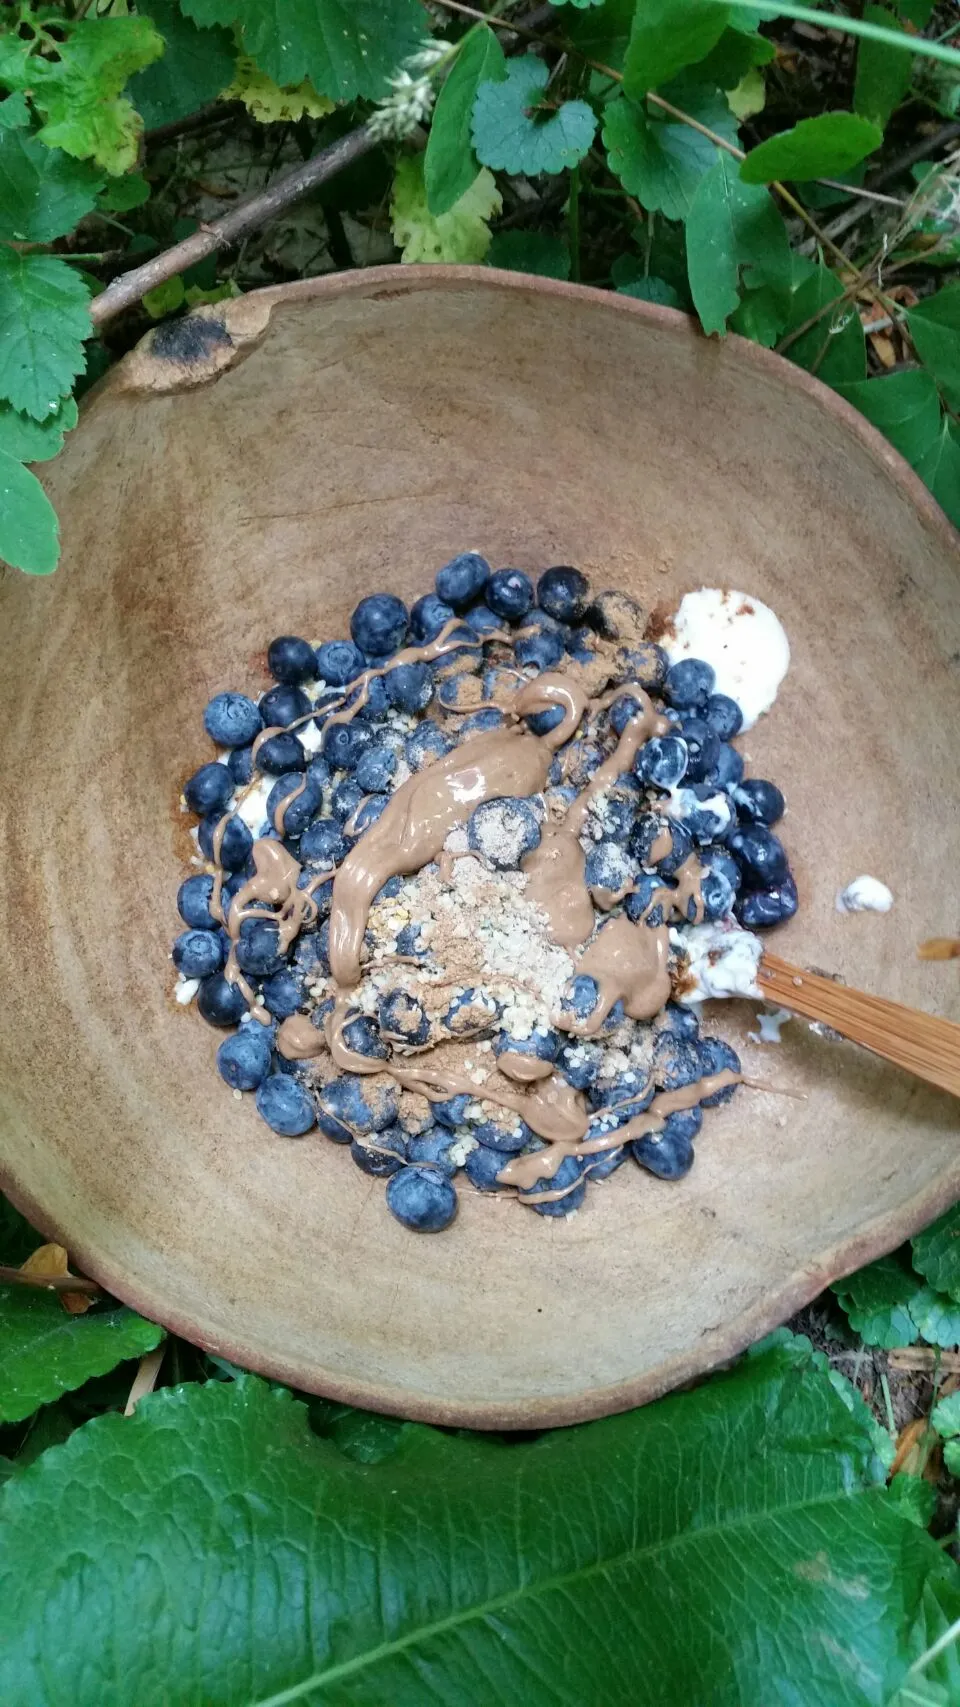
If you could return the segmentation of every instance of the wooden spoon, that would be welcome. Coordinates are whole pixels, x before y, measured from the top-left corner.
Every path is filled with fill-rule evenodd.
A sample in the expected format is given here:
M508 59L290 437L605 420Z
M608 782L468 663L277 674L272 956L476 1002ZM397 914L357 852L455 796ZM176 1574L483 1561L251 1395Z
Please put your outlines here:
M839 1034L955 1096L960 1096L960 1024L839 984L826 977L802 969L775 956L764 953L758 975L760 988L780 1005L810 1019L824 1023Z

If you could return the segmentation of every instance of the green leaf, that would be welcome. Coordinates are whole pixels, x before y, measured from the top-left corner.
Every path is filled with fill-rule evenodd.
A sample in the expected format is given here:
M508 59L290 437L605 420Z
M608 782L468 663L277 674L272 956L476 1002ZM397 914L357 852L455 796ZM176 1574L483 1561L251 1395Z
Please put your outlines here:
M59 534L56 514L39 480L18 460L4 451L0 451L0 561L29 574L47 575L55 570L59 555ZM0 1420L3 1420L3 1389L5 1372L0 1366ZM2 1304L0 1304L0 1354L3 1349Z
M836 389L877 427L913 466L927 455L939 436L941 420L940 403L935 383L927 370L918 369L869 379L848 385L837 385Z
M945 417L942 423L939 438L927 454L916 464L916 471L954 525L960 529L960 433L954 423ZM951 1288L951 1295L955 1294L955 1288Z
M637 7L637 0L606 0L602 7L566 16L564 34L582 54L617 70L622 69Z
M160 319L183 305L186 292L182 275L176 274L157 285L142 298L143 305L151 319Z
M241 55L236 61L232 79L223 93L223 98L241 100L254 118L261 124L284 122L293 123L305 116L320 118L334 110L336 104L329 97L318 95L310 79L303 79L299 84L282 88L264 73L249 56Z
M755 18L759 15L784 17L823 27L826 15L808 6L795 4L790 0L779 0L773 9L768 8L764 0L727 0L735 17L739 12L745 17ZM904 38L900 32L865 19L829 13L830 28L855 37L885 42L902 48ZM960 51L941 42L917 36L909 38L911 52L946 65L955 71L960 69Z
M888 1256L836 1283L832 1288L853 1329L869 1344L891 1349L914 1344L919 1336L911 1312L911 1305L922 1289L920 1281L897 1256Z
M687 67L703 59L718 42L729 20L729 7L714 0L639 0L624 65L624 90L635 99L667 82Z
M98 198L98 208L108 212L122 213L130 211L142 205L149 199L151 192L150 184L138 173L132 172L120 177L110 179Z
M0 102L0 130L21 128L30 125L30 111L25 97L22 93L18 92L8 96Z
M73 379L84 366L83 340L91 335L87 288L66 263L55 257L0 249L0 398L39 420L45 420L57 409L60 396L70 389Z
M765 80L759 68L751 67L734 87L727 90L727 102L730 110L741 123L763 111L766 103L766 87Z
M865 38L859 43L854 94L854 107L856 112L874 121L883 129L911 85L914 63L909 51ZM863 17L871 21L896 27L886 9L877 4L867 4L863 10Z
M899 1472L892 1479L889 1485L890 1497L895 1500L902 1515L922 1529L927 1529L935 1513L937 1502L935 1488L922 1476Z
M8 404L0 404L0 451L23 462L35 462L48 460L58 454L62 446L64 434L77 424L77 405L72 397L66 397L55 412L40 421L18 412ZM0 1248L0 1262L6 1260Z
M15 1286L0 1288L0 1422L18 1421L95 1376L104 1374L126 1359L139 1357L160 1343L164 1330L124 1308L69 1316L56 1295L44 1290ZM0 495L4 485L4 475L0 471ZM55 518L52 536L55 550Z
M774 43L761 36L743 33L740 29L726 29L711 52L696 65L696 74L701 80L729 91L737 86L752 69L768 64L774 59L776 51Z
M960 409L960 283L953 283L925 298L907 314L909 332L919 357L930 371L951 407ZM960 1261L958 1263L958 1286L960 1286Z
M817 264L794 292L789 315L783 330L784 337L797 330L824 308L816 323L794 340L784 351L788 359L813 372L826 383L847 385L864 380L866 372L866 349L862 325L855 308L847 298L835 311L826 306L843 298L843 288L835 276L825 267Z
M684 306L677 291L667 282L657 277L647 276L617 287L618 293L636 299L679 309Z
M551 3L557 7L568 4L582 10L603 5L605 0L551 0Z
M943 1348L952 1348L960 1344L960 1304L926 1286L922 1288L911 1304L911 1314L922 1337L931 1345Z
M913 1267L937 1290L960 1300L960 1203L950 1210L911 1241Z
M757 289L744 292L740 304L730 318L730 328L741 335L768 348L772 348L776 343L786 323L789 313L783 294L765 285Z
M670 219L686 219L699 181L718 159L718 146L685 123L661 120L623 96L609 103L604 113L603 136L610 168L629 193L637 197L647 211L662 212ZM733 143L737 130L726 100L718 89L672 85L664 92L674 104Z
M937 1403L931 1414L930 1420L933 1427L942 1438L946 1439L960 1434L960 1392L955 1392Z
M741 165L739 174L745 183L762 184L784 179L797 180L838 175L863 159L881 145L883 138L881 127L855 113L831 112L798 122L792 129L769 138L751 151Z
M557 173L580 162L589 151L598 121L592 109L583 100L564 101L556 111L548 111L542 95L550 75L549 68L531 53L507 63L505 81L480 83L473 110L472 133L476 157L487 166L514 174Z
M568 245L564 239L552 233L540 231L502 231L494 234L485 263L492 267L560 279L570 279L571 261Z
M26 131L0 128L0 239L22 242L46 243L73 230L79 221L94 208L103 179L93 169L46 147Z
M949 1473L955 1477L960 1477L960 1440L952 1439L944 1443L943 1452L944 1462Z
M343 103L361 97L377 99L388 93L388 79L419 45L429 21L418 0L270 0L182 0L181 9L200 26L239 24L244 51L281 87L294 86L308 76L318 93Z
M151 20L164 42L163 57L133 77L128 92L148 128L179 120L219 96L231 80L236 54L232 38L226 30L215 27L202 30L182 14L174 0L138 0L138 12Z
M132 104L120 93L129 77L163 53L163 42L147 18L128 16L89 18L68 24L69 33L55 60L29 51L29 43L10 38L0 49L0 80L30 93L34 105L46 120L39 134L43 142L78 158L92 158L111 173L120 174L135 165L142 124Z
M445 214L435 217L429 211L424 183L422 156L402 158L398 161L392 197L392 227L394 240L401 249L403 262L478 262L484 259L490 244L489 219L501 210L502 199L490 171L482 170L466 194Z
M789 300L791 265L789 245L782 219L767 191L741 183L734 160L724 153L701 179L693 198L686 226L688 274L693 301L706 333L723 333L728 317L737 309L742 289L765 285L785 303Z
M429 210L434 216L447 213L474 182L480 167L472 145L471 120L480 83L502 81L506 76L506 61L496 33L486 25L466 37L437 100L426 147L424 176Z
M880 1707L960 1605L958 1569L887 1494L869 1436L802 1344L780 1344L698 1389L626 1415L512 1446L405 1425L371 1462L356 1461L310 1431L306 1407L251 1377L167 1390L141 1401L133 1418L101 1415L4 1486L0 1499L5 1586L0 1605L0 1699L53 1707L128 1707L135 1678L137 1707L167 1707L171 1699L250 1707L283 1702L351 1707L447 1707L522 1701L529 1707L602 1702L668 1707L705 1702L712 1707L770 1707L775 1697L809 1707ZM942 1679L947 1661L935 1660L927 1676Z

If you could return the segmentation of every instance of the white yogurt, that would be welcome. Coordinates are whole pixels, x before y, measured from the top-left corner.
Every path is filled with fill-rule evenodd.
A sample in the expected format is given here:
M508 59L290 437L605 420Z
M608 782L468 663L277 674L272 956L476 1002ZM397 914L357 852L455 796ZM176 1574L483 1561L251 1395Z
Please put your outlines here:
M728 918L720 921L706 923L673 933L675 941L688 957L690 975L695 979L695 987L678 998L683 1005L696 1005L708 999L738 997L759 998L761 994L757 979L762 950L761 940L755 935L741 928Z
M882 882L874 877L865 874L855 879L836 895L836 910L842 913L848 913L868 911L880 913L886 913L893 907L894 897L890 889Z
M716 676L715 691L733 698L742 709L744 730L752 727L761 715L771 708L791 660L788 638L776 614L757 598L735 590L701 588L685 595L673 621L674 635L667 634L661 642L672 664L689 657L701 659L713 666Z
M779 1007L759 1010L757 1014L758 1031L747 1034L751 1040L763 1044L780 1044L782 1027L788 1021L796 1017L790 1010Z

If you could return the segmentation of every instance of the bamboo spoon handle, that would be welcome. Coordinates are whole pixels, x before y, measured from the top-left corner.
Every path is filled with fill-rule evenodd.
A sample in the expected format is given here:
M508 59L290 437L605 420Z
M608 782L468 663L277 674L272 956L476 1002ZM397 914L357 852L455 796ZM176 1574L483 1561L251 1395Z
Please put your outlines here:
M786 962L773 955L763 955L757 980L766 997L799 1014L827 1025L841 1035L936 1086L960 1098L960 1025L883 998L872 996Z

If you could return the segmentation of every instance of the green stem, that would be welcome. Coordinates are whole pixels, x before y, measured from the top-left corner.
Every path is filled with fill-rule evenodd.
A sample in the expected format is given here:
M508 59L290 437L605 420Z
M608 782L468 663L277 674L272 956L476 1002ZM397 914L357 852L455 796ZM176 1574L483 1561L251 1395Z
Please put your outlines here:
M960 69L960 51L943 46L920 36L913 36L860 19L827 13L807 6L794 4L789 0L778 0L777 10L780 16L812 24L822 29L860 37L905 50L912 55L924 56L944 63L955 69ZM729 3L747 11L766 12L768 0L729 0Z
M567 210L568 241L570 252L570 277L573 282L579 282L581 277L580 246L580 170L578 165L571 169Z

